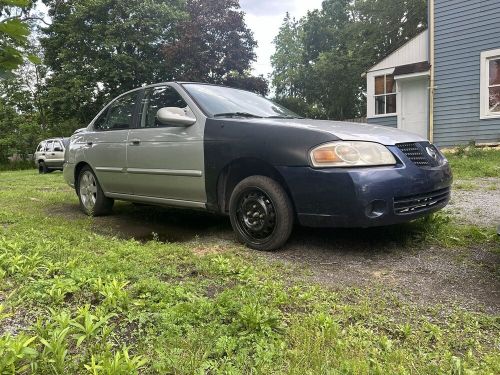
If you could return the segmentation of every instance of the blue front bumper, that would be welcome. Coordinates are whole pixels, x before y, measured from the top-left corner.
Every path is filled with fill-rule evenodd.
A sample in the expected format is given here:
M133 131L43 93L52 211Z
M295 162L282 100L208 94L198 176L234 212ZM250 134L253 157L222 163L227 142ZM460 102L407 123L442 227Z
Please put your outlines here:
M357 168L332 168L316 169L309 167L282 167L278 168L286 183L293 200L300 224L315 227L366 227L387 225L410 221L436 211L444 207L449 201L452 178L451 170L447 162L438 167L419 168L409 160L396 148L389 147L400 160L396 166Z

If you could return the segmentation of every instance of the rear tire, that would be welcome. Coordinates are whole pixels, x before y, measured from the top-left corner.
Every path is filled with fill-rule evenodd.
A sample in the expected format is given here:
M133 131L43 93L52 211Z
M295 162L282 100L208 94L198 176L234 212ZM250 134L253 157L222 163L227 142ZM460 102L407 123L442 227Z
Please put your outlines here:
M253 249L264 251L276 250L285 244L291 233L294 221L294 214L292 204L286 192L280 184L273 179L263 176L251 176L238 183L231 195L229 206L231 224L238 240Z
M77 189L77 193L79 198L81 211L90 216L100 216L109 214L114 204L114 200L106 197L92 169L88 166L84 166L79 172Z
M45 163L46 162L40 161L38 164L39 175L40 174L45 174L49 172L49 171Z

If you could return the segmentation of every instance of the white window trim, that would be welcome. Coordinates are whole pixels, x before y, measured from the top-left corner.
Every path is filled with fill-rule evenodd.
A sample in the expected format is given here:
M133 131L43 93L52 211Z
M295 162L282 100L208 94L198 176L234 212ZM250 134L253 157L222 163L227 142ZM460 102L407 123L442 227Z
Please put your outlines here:
M480 119L485 119L500 118L500 113L491 112L489 109L489 60L496 57L500 58L500 49L496 49L482 52L481 53L480 84Z
M394 68L387 68L368 72L366 77L367 81L367 119L375 118L394 117L398 115L398 105L396 108L396 112L387 114L375 114L375 77L386 75L390 75L394 73ZM396 86L396 104L399 100L399 94L397 94L397 82L395 82ZM380 95L385 95L384 93Z

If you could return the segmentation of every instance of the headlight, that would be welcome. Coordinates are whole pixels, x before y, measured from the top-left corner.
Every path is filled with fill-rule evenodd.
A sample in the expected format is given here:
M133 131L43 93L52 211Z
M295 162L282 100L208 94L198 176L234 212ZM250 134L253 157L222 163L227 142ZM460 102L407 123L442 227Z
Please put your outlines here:
M314 167L337 167L360 166L369 166L392 165L396 164L396 160L393 155L386 147L381 144L371 142L349 141L341 141L337 142L333 142L321 145L313 149L310 153L311 162Z

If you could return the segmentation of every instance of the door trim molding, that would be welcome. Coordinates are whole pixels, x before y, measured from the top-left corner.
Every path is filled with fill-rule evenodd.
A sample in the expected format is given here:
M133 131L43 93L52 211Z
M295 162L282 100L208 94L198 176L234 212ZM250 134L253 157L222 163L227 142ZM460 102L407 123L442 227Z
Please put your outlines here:
M104 193L107 197L121 200L142 202L168 206L179 207L186 207L191 208L206 209L206 203L202 202L191 201L153 197L134 195L119 193Z
M163 169L154 169L132 168L127 168L126 171L132 174L139 174L162 175L180 176L195 177L202 177L202 171L196 170L185 170Z
M124 168L116 167L95 167L96 172L97 171L104 172L113 172L118 173L125 172Z

